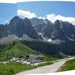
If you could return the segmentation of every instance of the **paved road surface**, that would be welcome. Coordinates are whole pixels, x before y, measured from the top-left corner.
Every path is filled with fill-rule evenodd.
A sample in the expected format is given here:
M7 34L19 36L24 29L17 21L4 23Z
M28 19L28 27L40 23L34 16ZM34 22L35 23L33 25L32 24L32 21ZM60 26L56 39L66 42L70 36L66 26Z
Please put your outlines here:
M41 67L39 67L35 69L22 72L15 74L18 75L25 75L34 74L38 74L49 73L53 73L57 71L67 60L73 59L75 58L70 58L66 59L62 59L58 61L53 64L47 66Z

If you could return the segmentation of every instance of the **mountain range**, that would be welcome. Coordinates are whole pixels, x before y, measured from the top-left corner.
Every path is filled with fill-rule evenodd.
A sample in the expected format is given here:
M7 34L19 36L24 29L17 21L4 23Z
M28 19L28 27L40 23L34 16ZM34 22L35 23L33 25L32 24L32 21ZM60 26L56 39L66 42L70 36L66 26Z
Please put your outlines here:
M53 23L47 19L43 20L43 19L42 19L35 18L31 19L31 22L34 27L38 32L39 33L45 38L53 40L69 40L74 41L75 39L75 26L71 23L64 21L66 22L60 21L62 20L57 20Z
M3 51L5 46L10 45L8 44L13 42L11 41L21 40L22 42L22 44L26 45L31 48L37 51L41 52L45 54L48 54L56 56L58 55L58 57L60 53L62 53L68 55L75 55L75 25L74 25L71 23L64 21L66 22L60 21L62 20L57 20L53 23L47 19L43 20L43 19L34 18L30 19L27 18L23 19L17 16L13 17L10 21L9 24L4 24L6 25L0 24L0 52L1 50ZM15 50L14 51L15 53Z
M75 40L75 26L71 23L64 21L66 22L60 21L62 20L57 20L53 23L47 19L43 20L43 19L34 18L30 19L26 18L24 19L20 18L17 16L13 17L10 21L9 24L4 24L6 25L0 24L0 43L2 43L6 41L17 40L15 39L26 40L41 40L51 42L59 42L68 40L73 41Z

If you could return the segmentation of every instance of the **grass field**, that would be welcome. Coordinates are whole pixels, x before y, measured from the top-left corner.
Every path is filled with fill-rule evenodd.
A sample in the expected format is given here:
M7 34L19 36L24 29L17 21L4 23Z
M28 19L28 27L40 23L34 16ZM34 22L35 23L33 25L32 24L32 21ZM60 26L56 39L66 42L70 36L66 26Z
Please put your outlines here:
M12 75L19 72L32 69L42 66L49 65L53 63L51 61L57 60L58 58L48 55L44 54L43 53L44 57L44 61L47 63L42 63L37 65L37 66L28 65L24 65L20 63L18 63L14 61L11 62L5 65L1 64L0 65L0 75ZM42 54L42 53L39 52L28 47L29 46L23 45L23 44L19 42L14 42L16 43L12 43L5 47L0 53L0 61L6 61L12 58L13 57L15 57L21 55L26 55L24 56L31 54L38 54L38 53Z
M73 59L68 61L57 71L63 71L74 70L75 68L75 59Z
M19 72L32 69L43 66L52 64L52 62L48 62L39 64L35 66L33 66L29 64L30 65L23 65L14 61L13 62L9 62L11 63L5 65L1 64L0 65L0 75L13 75Z
M14 57L16 57L22 55L27 56L25 55L34 54L39 54L37 53L43 54L36 50L34 50L30 48L26 45L21 44L23 43L17 42L14 44L12 43L7 46L5 46L7 47L3 49L0 53L0 61L3 61L8 60ZM50 61L48 60L54 61L52 60L57 60L59 58L55 57L51 56L52 55L42 54L44 55L45 59L45 61Z
M0 61L8 60L12 58L13 57L15 57L21 55L25 55L25 56L29 54L37 54L38 52L37 51L32 49L27 46L20 43L16 43L15 45L11 44L9 45L0 52Z

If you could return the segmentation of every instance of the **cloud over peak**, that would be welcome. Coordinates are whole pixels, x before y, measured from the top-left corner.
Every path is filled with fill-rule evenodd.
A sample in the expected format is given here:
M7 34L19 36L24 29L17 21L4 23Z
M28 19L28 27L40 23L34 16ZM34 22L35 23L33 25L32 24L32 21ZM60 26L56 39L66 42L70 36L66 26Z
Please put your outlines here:
M35 13L31 13L30 11L18 10L17 13L17 15L24 17L26 17L30 19L31 18L37 17Z
M48 14L47 16L46 14L46 18L51 21L54 22L57 20L67 21L73 24L75 24L75 18L73 17L67 17L59 15L52 14Z
M36 17L38 18L41 19L47 19L51 21L51 22L55 22L56 20L60 20L69 22L75 25L75 18L73 17L67 17L59 15L53 14L46 14L48 15L41 17L43 16L39 16L37 17L37 15L36 14L29 11L21 10L22 9L18 10L17 11L17 15L22 17L26 17L30 19Z

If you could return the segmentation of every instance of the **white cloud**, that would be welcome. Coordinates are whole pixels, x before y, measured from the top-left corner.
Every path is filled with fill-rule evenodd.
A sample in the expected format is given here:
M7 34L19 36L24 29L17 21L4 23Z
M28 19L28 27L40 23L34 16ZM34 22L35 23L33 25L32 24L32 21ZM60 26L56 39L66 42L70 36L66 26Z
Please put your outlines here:
M0 0L0 3L12 3L23 2L36 1L68 1L75 2L75 0Z
M5 19L5 23L8 23L10 21L6 20Z
M37 17L36 14L29 11L21 10L17 10L17 15L24 17L26 17L30 19L31 18Z
M45 20L45 17L41 17L41 16L37 18Z
M67 21L73 24L75 24L75 18L73 17L67 17L59 15L52 14L48 14L47 16L46 14L46 18L51 21L53 22L58 19L58 20Z
M19 16L26 17L30 19L31 18L32 18L36 17L40 19L44 19L42 20L47 19L51 21L51 22L55 22L57 20L67 21L73 24L75 24L75 18L73 17L67 17L59 15L51 14L47 14L47 15L43 17L39 16L41 17L37 17L38 16L34 13L29 12L31 11L19 10L18 9L17 13Z

